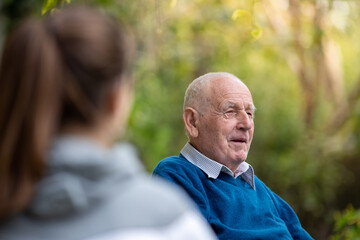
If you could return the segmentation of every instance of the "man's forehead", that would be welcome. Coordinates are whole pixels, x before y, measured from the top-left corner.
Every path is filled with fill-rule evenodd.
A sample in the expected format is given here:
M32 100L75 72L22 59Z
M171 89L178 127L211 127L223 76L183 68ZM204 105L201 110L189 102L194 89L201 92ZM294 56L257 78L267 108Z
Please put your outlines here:
M234 104L238 104L240 103L244 105L254 105L253 102L252 96L250 91L245 84L243 84L239 79L238 82L234 82L234 81L227 84L229 82L225 82L225 84L217 85L213 85L210 92L208 93L211 93L207 96L212 99L214 101L218 103L223 103L225 102Z
M223 103L224 106L222 107L228 108L232 108L230 107L237 108L242 108L249 109L255 111L256 108L255 107L252 101L235 101L231 99L227 99L229 100L225 100Z
M253 105L253 102L250 90L247 87L241 80L234 76L220 75L222 76L215 77L209 80L202 88L202 93L203 98L201 102L203 106L208 104L212 105L216 105L218 106L224 102L224 100L230 99L234 99L234 103L242 101L245 102L247 106Z

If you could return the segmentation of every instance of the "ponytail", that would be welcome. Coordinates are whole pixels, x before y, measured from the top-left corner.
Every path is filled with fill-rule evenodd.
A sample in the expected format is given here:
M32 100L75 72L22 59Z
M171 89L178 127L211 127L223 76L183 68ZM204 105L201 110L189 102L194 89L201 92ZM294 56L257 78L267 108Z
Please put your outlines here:
M33 195L35 183L44 175L45 167L45 154L51 138L57 128L61 94L61 62L52 36L47 32L42 22L35 20L28 20L13 33L5 44L0 67L0 222L24 209Z
M66 8L42 21L34 20L29 20L25 22L13 33L5 44L0 69L0 221L23 210L29 202L33 194L35 185L45 173L45 154L54 135L67 124L81 124L86 127L94 123L99 116L106 96L114 84L125 79L123 76L129 60L125 34L114 21L87 7Z

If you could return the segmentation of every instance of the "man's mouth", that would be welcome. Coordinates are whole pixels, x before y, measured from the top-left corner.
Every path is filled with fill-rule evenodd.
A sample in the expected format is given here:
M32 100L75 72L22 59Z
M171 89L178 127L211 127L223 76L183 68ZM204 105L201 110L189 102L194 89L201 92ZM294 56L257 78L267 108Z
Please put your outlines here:
M243 137L245 138L237 138L231 139L231 142L240 143L247 143L247 138Z

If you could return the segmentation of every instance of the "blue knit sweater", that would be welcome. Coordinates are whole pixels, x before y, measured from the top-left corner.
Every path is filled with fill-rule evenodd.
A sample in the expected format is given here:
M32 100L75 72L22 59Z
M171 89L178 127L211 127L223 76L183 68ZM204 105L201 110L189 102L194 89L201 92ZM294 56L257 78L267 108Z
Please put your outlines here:
M257 239L268 240L305 239L312 239L308 233L303 229L295 213L287 203L274 193L262 182L255 176L256 191L240 177L234 178L222 171L217 179L209 179L206 174L196 166L189 162L181 155L167 158L161 161L154 170L153 175L159 176L183 187L192 198L196 202L202 213L212 227L220 240L236 240L241 239L252 240Z

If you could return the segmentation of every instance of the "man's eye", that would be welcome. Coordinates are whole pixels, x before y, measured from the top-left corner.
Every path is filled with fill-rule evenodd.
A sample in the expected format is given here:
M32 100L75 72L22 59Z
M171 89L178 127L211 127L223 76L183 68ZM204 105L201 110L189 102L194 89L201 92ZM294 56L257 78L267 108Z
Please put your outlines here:
M229 110L225 112L225 116L229 118L230 117L232 117L236 115L236 112L233 110Z
M253 118L253 113L251 112L247 112L247 115L252 118Z

